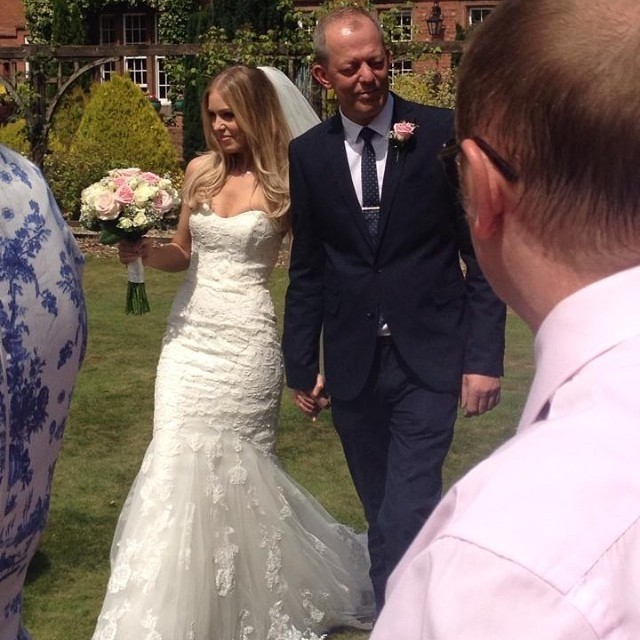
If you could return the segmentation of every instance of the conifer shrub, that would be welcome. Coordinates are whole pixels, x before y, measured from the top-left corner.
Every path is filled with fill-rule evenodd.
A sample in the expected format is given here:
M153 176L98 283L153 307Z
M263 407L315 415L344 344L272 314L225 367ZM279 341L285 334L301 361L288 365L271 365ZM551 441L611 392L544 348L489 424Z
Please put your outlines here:
M58 108L55 113L49 134L48 143L49 150L51 154L64 153L68 152L74 139L82 118L83 113L89 97L89 92L79 85L77 85L72 89L65 93Z
M181 171L177 152L161 119L141 90L128 77L114 76L107 82L93 85L74 136L69 139L69 148L53 152L47 163L47 177L64 213L76 220L79 215L81 190L103 177L109 170L120 167L136 167L163 175L168 174L177 179L181 179ZM58 132L58 140L65 137Z
M8 122L7 124L0 126L0 143L28 157L30 153L30 145L27 138L26 123L22 118L17 120Z

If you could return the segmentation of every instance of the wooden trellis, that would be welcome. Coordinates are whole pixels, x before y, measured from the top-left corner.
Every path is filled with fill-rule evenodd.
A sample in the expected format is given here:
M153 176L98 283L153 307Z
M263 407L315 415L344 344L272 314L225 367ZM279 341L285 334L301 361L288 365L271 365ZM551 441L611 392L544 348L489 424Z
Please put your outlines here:
M9 62L9 77L0 76L0 81L17 105L30 108L24 109L27 120L33 160L40 166L46 152L48 135L53 117L65 92L83 75L104 64L116 61L126 57L199 55L201 47L197 44L170 45L166 44L146 44L142 45L108 45L82 46L72 45L53 47L42 45L28 45L0 48L0 62ZM17 85L22 81L26 81L32 90L33 103L25 106ZM20 66L28 65L28 73L19 72ZM55 70L47 76L45 68Z

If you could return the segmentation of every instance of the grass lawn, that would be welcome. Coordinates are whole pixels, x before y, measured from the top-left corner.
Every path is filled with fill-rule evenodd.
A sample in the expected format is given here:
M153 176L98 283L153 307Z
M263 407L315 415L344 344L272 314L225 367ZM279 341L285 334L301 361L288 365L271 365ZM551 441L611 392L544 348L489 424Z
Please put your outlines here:
M89 310L89 343L85 362L77 384L62 451L56 470L49 522L39 550L30 569L25 596L25 622L35 640L89 640L104 594L109 571L109 551L116 520L151 436L155 368L168 311L182 274L166 274L147 269L147 287L152 311L143 318L124 315L126 272L113 256L88 256L84 280ZM278 449L284 468L315 495L335 517L361 530L364 526L363 515L346 469L341 449L327 414L313 426L293 407L285 391L282 406ZM510 314L508 321L507 362L502 405L482 418L460 419L445 471L446 484L453 482L513 433L533 371L530 334L521 321ZM280 316L287 274L277 268L271 287ZM335 633L331 640L366 640L368 634L360 632Z

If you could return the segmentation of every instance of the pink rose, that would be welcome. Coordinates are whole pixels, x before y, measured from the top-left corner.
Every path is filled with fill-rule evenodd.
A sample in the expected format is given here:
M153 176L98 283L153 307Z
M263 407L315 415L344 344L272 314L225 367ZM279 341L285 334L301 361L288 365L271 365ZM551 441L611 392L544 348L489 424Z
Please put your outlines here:
M125 184L128 184L127 178L123 176L118 176L113 181L116 187L119 187Z
M114 195L117 202L121 204L126 205L132 204L135 200L135 194L129 185L125 183L119 186L116 191Z
M159 213L164 214L168 212L173 208L174 204L173 199L170 194L166 191L160 190L156 196L153 202L153 209Z
M417 125L416 124L404 121L393 124L393 128L392 135L395 140L402 143L408 141L413 135L415 131Z
M157 174L150 172L143 172L140 177L145 181L150 184L154 185L158 183L160 179L160 178Z
M119 206L112 193L100 193L95 199L93 205L95 209L97 217L101 220L113 220L117 218L120 212Z

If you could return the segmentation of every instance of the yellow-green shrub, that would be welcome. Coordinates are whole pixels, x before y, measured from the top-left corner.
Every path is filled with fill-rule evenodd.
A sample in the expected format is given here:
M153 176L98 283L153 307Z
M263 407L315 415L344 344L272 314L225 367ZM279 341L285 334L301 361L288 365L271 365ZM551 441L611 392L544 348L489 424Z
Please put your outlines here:
M455 108L456 75L450 68L442 70L431 70L421 74L405 74L395 77L393 85L393 91L405 99L427 105L450 108Z
M88 98L88 92L84 90L81 86L76 86L65 94L54 116L49 134L48 143L50 154L67 153L74 139L84 111Z
M73 218L78 218L81 190L101 178L111 169L134 166L161 174L181 175L177 152L162 121L140 89L129 79L123 76L114 76L110 81L93 86L88 100L84 106L81 119L74 136L68 136L69 148L56 149L46 161L46 174L62 210ZM58 131L56 140L61 141L63 137Z
M28 157L30 153L30 145L26 133L26 124L24 120L20 119L0 126L0 143Z

